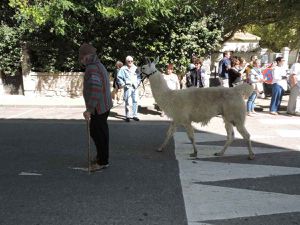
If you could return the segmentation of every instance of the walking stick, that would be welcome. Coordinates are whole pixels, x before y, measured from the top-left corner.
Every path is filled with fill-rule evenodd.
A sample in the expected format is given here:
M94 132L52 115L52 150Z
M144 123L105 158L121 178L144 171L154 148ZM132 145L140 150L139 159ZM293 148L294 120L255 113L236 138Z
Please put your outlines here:
M87 127L88 143L87 157L88 161L88 171L89 175L91 171L91 167L90 154L90 148L91 144L89 143L91 143L90 132L90 120L88 119L87 121L86 119Z

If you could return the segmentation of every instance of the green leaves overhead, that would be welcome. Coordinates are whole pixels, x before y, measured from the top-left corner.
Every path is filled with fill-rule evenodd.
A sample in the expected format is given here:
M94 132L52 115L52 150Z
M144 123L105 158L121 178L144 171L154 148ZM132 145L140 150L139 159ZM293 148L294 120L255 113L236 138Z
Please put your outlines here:
M18 11L16 18L20 19L25 25L29 32L32 32L40 27L44 26L48 23L52 24L50 31L59 34L64 35L65 31L65 28L68 24L65 17L65 13L73 8L74 4L70 1L66 0L51 0L47 1L39 0L34 1L24 0L10 0L9 6L16 8Z
M53 70L68 71L81 70L77 57L79 45L85 42L90 42L96 47L103 62L112 69L116 60L123 60L128 54L133 55L138 64L146 56L155 57L159 55L162 66L167 63L173 62L177 70L183 72L190 59L191 54L195 53L199 56L205 56L219 48L221 42L227 40L236 31L255 24L261 26L272 23L274 27L274 32L278 33L278 24L284 19L292 29L287 29L287 33L294 32L295 36L288 36L295 39L299 32L299 0L255 0L251 1L237 0L87 0L3 0L0 8L1 12L1 20L0 29L11 29L6 35L12 35L10 44L0 38L0 44L14 46L26 42L30 48L31 60L33 69L41 71ZM7 49L1 48L0 55L12 61L16 61L14 57L18 57L17 50L12 57ZM291 41L292 46L296 46L297 41ZM5 64L9 67L14 64Z
M21 57L21 46L19 32L13 28L10 27L6 25L2 25L0 28L0 70L4 72L6 74L15 75L18 70L20 69Z

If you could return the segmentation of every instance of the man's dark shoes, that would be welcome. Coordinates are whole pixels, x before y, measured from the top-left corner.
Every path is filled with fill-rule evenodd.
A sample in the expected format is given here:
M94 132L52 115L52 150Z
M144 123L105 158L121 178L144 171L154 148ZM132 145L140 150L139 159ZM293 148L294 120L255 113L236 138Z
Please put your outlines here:
M133 120L138 121L139 121L141 120L137 117L133 117Z
M126 118L125 120L126 122L130 122L130 118Z

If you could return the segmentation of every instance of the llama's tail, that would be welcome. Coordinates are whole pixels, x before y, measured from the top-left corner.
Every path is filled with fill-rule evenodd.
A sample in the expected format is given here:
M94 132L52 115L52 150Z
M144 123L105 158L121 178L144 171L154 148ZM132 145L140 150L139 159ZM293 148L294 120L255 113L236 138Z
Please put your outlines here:
M239 93L243 96L245 97L243 98L247 98L253 93L253 89L252 85L246 84L248 83L244 83L239 85L238 85L234 87L233 86L233 90Z

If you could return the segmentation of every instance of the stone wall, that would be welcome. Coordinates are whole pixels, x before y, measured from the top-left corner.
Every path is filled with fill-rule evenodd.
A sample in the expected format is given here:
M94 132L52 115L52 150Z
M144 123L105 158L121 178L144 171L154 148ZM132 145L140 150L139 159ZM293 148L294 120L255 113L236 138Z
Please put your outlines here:
M55 97L70 97L74 98L82 96L83 83L83 79L84 73L77 72L63 73L44 73L30 72L28 76L23 76L24 92L24 96L32 96ZM148 97L152 96L149 80L145 79L143 83L140 84L139 88L139 92L141 96ZM111 92L112 90L112 81L111 79Z
M48 73L30 72L27 76L23 76L24 92L25 97L29 95L52 97L56 96L63 97L77 97L82 96L83 80L83 73L78 72L58 73Z

